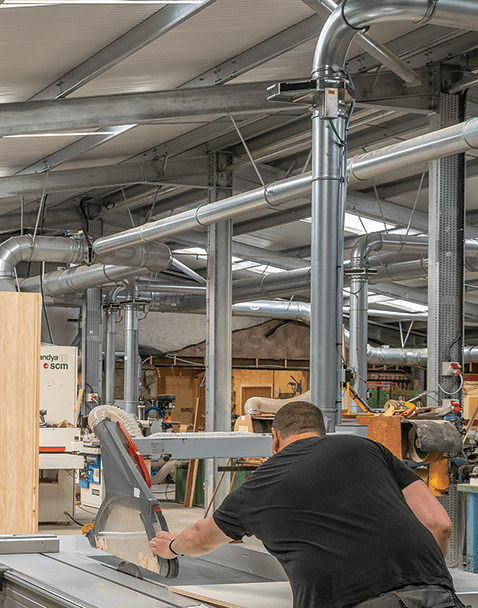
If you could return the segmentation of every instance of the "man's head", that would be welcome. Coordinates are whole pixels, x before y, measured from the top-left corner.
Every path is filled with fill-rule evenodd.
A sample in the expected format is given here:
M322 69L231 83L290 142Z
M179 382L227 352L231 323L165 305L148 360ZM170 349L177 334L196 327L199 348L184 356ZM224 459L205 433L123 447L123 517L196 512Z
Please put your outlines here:
M273 452L275 453L287 445L297 440L312 436L322 436L326 434L325 426L322 413L319 408L310 403L303 401L288 402L277 413L272 424L273 444Z

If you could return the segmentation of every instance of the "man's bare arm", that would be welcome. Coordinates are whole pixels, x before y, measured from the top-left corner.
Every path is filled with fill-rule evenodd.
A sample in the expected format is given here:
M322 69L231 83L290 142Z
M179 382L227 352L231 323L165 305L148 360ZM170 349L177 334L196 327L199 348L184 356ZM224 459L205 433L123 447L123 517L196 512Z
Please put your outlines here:
M446 511L423 481L417 480L404 488L402 492L407 503L415 515L424 526L428 528L435 538L444 556L446 556L451 536L452 526L450 519Z
M233 540L221 531L212 518L208 519L201 519L184 530L179 535L168 532L160 532L156 536L149 544L152 552L166 559L171 559L177 556L168 548L172 540L172 548L176 554L182 554L190 556L198 556L206 554Z

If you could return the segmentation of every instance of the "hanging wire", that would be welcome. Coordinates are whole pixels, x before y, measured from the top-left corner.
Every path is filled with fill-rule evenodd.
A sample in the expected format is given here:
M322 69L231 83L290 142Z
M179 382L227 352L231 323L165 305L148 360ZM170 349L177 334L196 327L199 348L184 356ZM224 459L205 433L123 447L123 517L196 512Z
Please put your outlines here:
M23 236L24 230L24 204L25 200L23 195L21 198L21 218L20 235Z
M49 320L45 303L44 295L43 290L43 278L45 270L45 263L44 260L42 263L42 267L40 275L40 290L42 297L42 306L45 318L51 344L54 344L53 340L51 326Z
M133 228L135 227L134 221L132 216L128 202L125 194L123 186L120 187L122 193L125 204L131 221Z
M414 203L409 220L406 231L405 238L408 236L411 226L412 219L418 202L419 194L420 194L424 178L427 171L427 166L426 164L422 173L417 192Z
M229 117L230 118L243 145L257 175L260 181L262 186L265 187L265 183L252 156L246 143L232 115L227 108L226 112Z
M373 177L371 180L374 191L379 209L382 221L384 225L384 229L386 234L388 234L388 229L385 220L382 208L381 203L375 183Z
M301 173L303 174L305 173L308 166L311 160L312 156L312 147L309 153L305 163L303 169Z
M43 191L42 196L40 201L40 205L38 210L36 222L34 230L32 245L33 246L34 245L40 220L43 210L43 206L46 199L46 192L49 174L49 170L47 170L46 173L45 182Z
M447 391L439 384L438 383L438 388L444 393L447 395L451 396L456 394L462 389L464 382L463 374L460 374L460 384L457 390L452 392Z
M145 223L148 223L151 219L157 199L159 192L162 187L160 184L157 188L152 205L148 213L146 218Z

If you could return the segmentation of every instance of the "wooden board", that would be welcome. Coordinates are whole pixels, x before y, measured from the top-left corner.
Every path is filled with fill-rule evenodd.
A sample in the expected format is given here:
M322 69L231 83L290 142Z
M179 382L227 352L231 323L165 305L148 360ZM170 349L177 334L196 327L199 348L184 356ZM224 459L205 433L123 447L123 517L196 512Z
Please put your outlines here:
M0 292L0 317L1 321L0 342L0 461L2 465L2 472L0 476L0 534L9 534L36 533L38 528L38 498L39 414L39 377L40 355L41 294Z
M292 594L289 582L260 582L256 583L228 584L169 587L169 591L198 600L226 608L271 608L292 608Z

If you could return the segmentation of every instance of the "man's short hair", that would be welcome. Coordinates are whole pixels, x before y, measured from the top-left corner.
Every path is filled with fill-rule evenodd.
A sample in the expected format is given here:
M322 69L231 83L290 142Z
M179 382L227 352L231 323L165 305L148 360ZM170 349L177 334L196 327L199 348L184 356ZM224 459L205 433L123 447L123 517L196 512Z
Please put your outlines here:
M284 438L294 435L298 435L310 432L315 432L322 436L326 434L326 430L322 413L320 409L309 402L301 401L291 401L283 406L277 413L271 426Z

